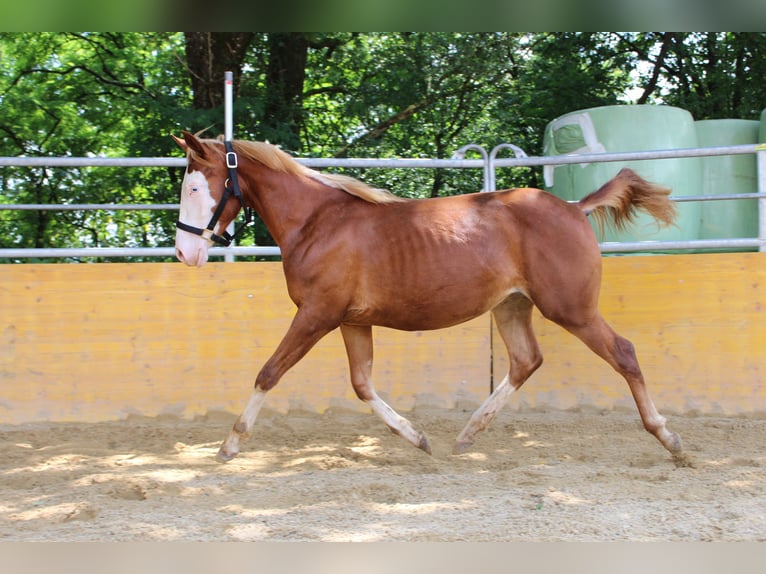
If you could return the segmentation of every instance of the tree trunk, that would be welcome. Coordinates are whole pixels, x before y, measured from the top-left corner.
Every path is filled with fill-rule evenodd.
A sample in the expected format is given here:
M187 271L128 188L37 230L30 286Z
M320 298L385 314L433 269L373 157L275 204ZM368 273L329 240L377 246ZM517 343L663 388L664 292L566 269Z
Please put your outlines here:
M666 58L674 41L675 37L674 33L667 32L663 34L661 48L654 65L653 71L649 81L645 87L643 92L636 103L639 104L645 104L648 100L649 97L656 88L660 74Z
M300 136L302 121L303 91L307 58L310 42L306 33L270 33L268 41L269 59L266 77L266 92L262 127L265 137L275 143L279 143L288 149L299 150L301 140Z
M248 48L254 36L253 32L185 32L185 47L187 62L192 83L194 109L213 109L224 105L224 71L233 71L233 93L235 97L238 93L243 62Z

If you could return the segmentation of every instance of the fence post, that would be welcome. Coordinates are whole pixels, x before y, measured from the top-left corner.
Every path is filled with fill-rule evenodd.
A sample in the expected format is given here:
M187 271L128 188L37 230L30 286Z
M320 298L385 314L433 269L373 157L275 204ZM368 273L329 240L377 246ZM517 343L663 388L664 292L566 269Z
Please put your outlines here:
M766 144L758 146L757 157L758 191L759 194L766 194ZM758 238L760 242L759 249L760 253L766 251L766 197L760 196L758 202L759 223L758 232Z
M233 72L229 71L225 71L224 76L224 111L224 136L226 141L231 141L233 137ZM235 255L228 253L224 257L224 262L235 262ZM227 228L228 232L233 235L235 231L235 225L233 220Z
M513 144L507 143L503 143L494 147L489 154L488 165L489 179L488 188L489 192L497 190L496 183L495 160L498 152L504 149L510 149L513 151L516 158L528 158L527 154L519 147Z
M476 144L468 144L463 146L454 152L451 159L464 159L466 151L478 151L481 155L484 161L483 172L483 187L482 191L491 191L490 182L491 177L490 174L488 153L483 146Z

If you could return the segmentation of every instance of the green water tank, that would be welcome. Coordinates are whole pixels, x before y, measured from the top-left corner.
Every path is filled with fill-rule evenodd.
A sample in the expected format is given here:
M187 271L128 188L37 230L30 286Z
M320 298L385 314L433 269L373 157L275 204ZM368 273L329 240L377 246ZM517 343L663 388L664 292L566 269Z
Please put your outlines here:
M758 201L754 199L747 200L711 201L702 203L700 235L700 239L737 238L753 238L758 236ZM712 195L754 193L757 189L757 161L754 154L745 155L715 156L701 158L702 180L702 195ZM761 122L753 120L732 119L698 120L696 126L700 147L728 146L757 143Z
M688 111L669 106L645 105L619 105L592 108L568 113L549 123L544 133L544 155L580 155L589 153L658 150L699 147L694 119ZM629 167L647 180L671 188L673 196L699 195L701 191L701 175L699 158L668 159L576 164L544 167L545 188L565 200L578 200L607 182L623 167ZM669 241L697 239L699 235L701 211L699 202L677 203L678 216L675 226L660 228L650 216L641 213L634 226L621 233L609 228L601 241Z

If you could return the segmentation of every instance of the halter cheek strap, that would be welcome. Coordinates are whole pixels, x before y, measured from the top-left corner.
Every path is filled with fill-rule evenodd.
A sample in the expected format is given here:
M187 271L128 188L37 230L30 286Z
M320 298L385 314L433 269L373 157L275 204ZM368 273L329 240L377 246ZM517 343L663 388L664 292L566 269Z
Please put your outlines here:
M226 149L226 162L229 175L226 181L224 191L218 205L205 229L192 226L177 220L176 227L182 230L199 236L225 247L229 246L234 239L239 236L252 219L252 209L246 206L239 186L237 171L238 163L236 154L233 149L232 142L227 140L224 144ZM237 197L245 213L245 222L238 227L233 235L226 231L219 235L213 232L230 197Z
M204 229L186 224L179 220L177 220L176 225L177 228L202 237L225 247L230 245L234 237L226 231L219 235L215 233L209 227ZM214 227L216 222L212 222Z

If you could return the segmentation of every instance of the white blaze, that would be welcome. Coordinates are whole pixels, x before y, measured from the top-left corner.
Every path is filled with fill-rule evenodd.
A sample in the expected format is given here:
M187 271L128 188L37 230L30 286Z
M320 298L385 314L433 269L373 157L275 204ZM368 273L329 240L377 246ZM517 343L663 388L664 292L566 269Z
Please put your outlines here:
M179 219L182 223L202 229L206 228L215 209L216 203L211 194L207 180L200 170L185 173L181 191ZM208 258L208 249L211 243L202 237L177 228L175 245L177 258L186 264L200 267L205 264ZM214 232L218 233L218 223Z

